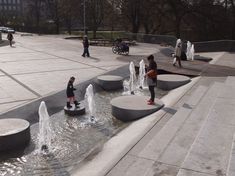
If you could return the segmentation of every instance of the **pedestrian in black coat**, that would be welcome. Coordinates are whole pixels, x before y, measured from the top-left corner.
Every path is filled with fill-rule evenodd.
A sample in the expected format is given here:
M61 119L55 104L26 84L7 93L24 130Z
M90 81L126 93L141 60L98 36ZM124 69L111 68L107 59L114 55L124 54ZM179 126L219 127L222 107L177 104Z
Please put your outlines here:
M13 38L14 38L12 33L8 32L7 38L9 41L10 46L12 47L12 42Z
M67 108L71 108L72 107L70 103L73 102L74 102L75 106L75 107L79 108L78 107L79 104L75 98L74 91L76 90L73 85L74 81L75 81L75 77L71 77L67 85L66 93L67 95L68 100L67 103Z
M84 51L82 55L84 58L87 54L87 57L90 57L89 50L89 43L88 38L85 34L83 41L83 42Z

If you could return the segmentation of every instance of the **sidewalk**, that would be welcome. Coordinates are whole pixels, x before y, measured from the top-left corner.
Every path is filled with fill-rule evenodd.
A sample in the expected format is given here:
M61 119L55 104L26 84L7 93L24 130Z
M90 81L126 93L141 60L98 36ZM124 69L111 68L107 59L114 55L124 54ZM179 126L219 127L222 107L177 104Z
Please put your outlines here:
M95 47L91 46L90 48L91 58L83 58L82 56L83 49L81 41L77 40L66 40L57 36L22 36L15 33L14 38L15 43L13 48L6 46L0 47L0 113L3 113L37 99L48 95L53 94L66 88L67 82L70 77L73 76L77 77L75 84L77 84L119 67L127 64L127 63L117 60L118 55L113 54L110 47ZM130 54L134 53L136 58L140 55L148 55L158 51L157 46L149 44L140 44L130 48ZM3 34L3 39L5 39L7 35Z

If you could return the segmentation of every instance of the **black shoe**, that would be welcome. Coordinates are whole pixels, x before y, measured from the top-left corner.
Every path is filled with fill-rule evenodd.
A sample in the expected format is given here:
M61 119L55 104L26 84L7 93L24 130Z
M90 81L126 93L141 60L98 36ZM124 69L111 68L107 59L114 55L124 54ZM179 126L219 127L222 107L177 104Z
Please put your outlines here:
M82 57L85 57L85 55L82 55Z
M78 107L79 109L79 104L81 104L77 101L74 101L74 103L77 109Z
M70 102L67 102L67 107L68 109L72 108L72 105L71 107Z

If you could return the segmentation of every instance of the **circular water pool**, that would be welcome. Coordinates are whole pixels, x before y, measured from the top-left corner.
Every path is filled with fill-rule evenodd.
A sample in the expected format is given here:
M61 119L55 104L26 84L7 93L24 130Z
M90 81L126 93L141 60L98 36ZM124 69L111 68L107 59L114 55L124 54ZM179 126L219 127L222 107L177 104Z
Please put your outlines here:
M64 114L64 110L51 116L50 120L52 132L51 131L53 148L49 154L44 156L40 154L37 147L38 139L38 124L31 125L31 141L29 146L25 149L16 151L9 153L0 153L0 176L35 176L33 175L47 176L55 175L62 176L70 176L69 172L75 167L77 167L84 159L88 159L101 151L104 143L123 129L128 126L128 123L124 123L118 120L111 115L111 107L110 102L113 98L124 95L122 91L116 91L114 92L100 92L95 94L96 110L96 119L91 119L88 114L77 117L70 117ZM166 91L156 90L156 97L160 98L166 94ZM144 89L136 93L142 95L149 95L148 89Z

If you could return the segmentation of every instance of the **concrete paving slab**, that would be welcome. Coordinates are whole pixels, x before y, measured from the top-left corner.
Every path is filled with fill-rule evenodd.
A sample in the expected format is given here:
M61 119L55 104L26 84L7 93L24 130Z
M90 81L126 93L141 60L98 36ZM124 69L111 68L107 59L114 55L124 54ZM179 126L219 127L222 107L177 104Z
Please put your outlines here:
M179 168L178 168L174 166L167 165L159 162L155 162L146 176L176 176L178 172Z
M51 93L54 92L65 89L68 81L71 76L74 76L76 79L74 84L78 84L88 79L92 78L96 76L104 73L104 71L96 68L89 68L85 69L79 69L60 71L55 71L51 72L39 73L20 75L13 76L23 83L29 86L41 95L46 95Z
M32 100L29 100L25 101L19 101L10 103L6 103L0 104L0 114L15 108L20 106L24 104L29 101L30 101Z
M1 54L1 58L0 61L1 63L10 62L19 62L29 60L38 60L49 59L53 59L57 58L57 57L49 55L42 53L37 52L33 52L31 53L9 53Z
M139 176L148 175L148 173L153 165L154 163L154 161L148 160L143 158L139 158L134 156L128 155L126 155L114 168L111 172L106 175L109 176L134 176L132 175Z
M235 68L235 64L234 60L235 62L234 53L225 53L224 55L219 58L221 59L217 59L219 60L214 64L218 65L230 67Z
M234 134L232 148L230 158L229 165L227 171L227 176L234 176L235 174L235 136Z
M114 168L111 172L106 175L109 176L134 176L144 176L142 175L149 176L176 176L177 173L179 169L177 167L166 165L165 164L156 162L142 158L137 157L129 155L126 155Z
M234 115L235 114L233 110L234 104L230 105L235 101L232 99L228 99L226 100L218 98L209 114L208 118L206 122L194 143L185 160L182 167L185 168L194 170L205 173L212 174L218 174L222 175L226 174L227 168L229 161L231 150L232 143L233 139L233 135L235 131L235 126L232 126Z
M3 96L4 93L3 99L0 99L0 103L10 102L15 101L29 99L33 99L38 97L33 93L28 90L24 87L16 82L10 78L6 76L2 77L0 77L0 91Z
M228 85L235 85L235 76L228 76L225 82L227 86Z
M54 59L52 60L39 60L31 61L33 60L22 62L9 62L2 65L1 66L2 70L3 70L9 74L22 74L39 72L54 71L69 69L82 69L91 67L83 64L77 63L62 59Z
M208 121L205 125L203 129L195 142L192 147L182 166L184 168L201 172L209 174L220 175L225 175L227 170L227 168L229 161L230 152L232 144L233 135L235 131L235 127L234 126L230 126L212 123Z
M235 108L235 99L230 99L218 98L215 103L213 108L211 112L211 116L214 118L209 119L214 123L228 125L233 125L235 126Z
M177 176L211 176L211 174L202 173L189 170L180 169L179 174L178 172Z
M232 91L235 89L235 85L224 85L222 89L219 91L221 92L219 96L219 98L234 99L235 99L235 91Z
M16 46L12 47L8 46L3 46L5 47L1 47L0 52L0 54L4 54L19 53L30 53L33 51L29 49L23 48Z

